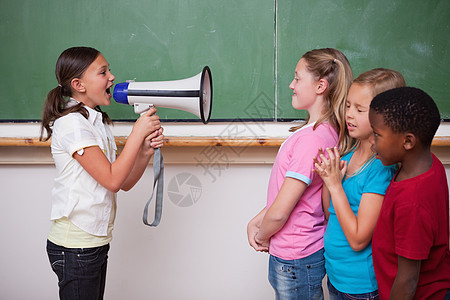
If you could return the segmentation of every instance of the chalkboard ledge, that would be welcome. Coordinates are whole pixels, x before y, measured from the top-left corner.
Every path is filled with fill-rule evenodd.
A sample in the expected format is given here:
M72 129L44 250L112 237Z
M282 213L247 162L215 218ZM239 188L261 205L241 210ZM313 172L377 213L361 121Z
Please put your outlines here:
M233 122L221 124L214 123L205 125L197 123L175 124L163 124L165 138L165 147L193 147L216 146L241 147L255 147L266 146L279 147L290 133L288 128L300 124L296 122L286 123L246 123ZM0 146L19 147L29 146L46 147L50 145L50 141L44 142L39 142L40 127L40 123L4 123L0 125ZM437 147L450 147L450 124L446 123L442 123L433 141L432 146ZM124 146L132 127L132 123L115 123L113 130L116 140L117 146Z
M203 125L197 124L179 124L175 126L171 124L164 124L166 141L163 150L165 163L169 165L185 165L204 166L206 160L210 165L220 165L227 168L231 165L272 165L276 156L279 147L289 134L289 129L293 124L277 123L271 124L237 123L220 125L214 124ZM40 142L38 137L40 128L39 122L29 124L0 124L0 165L54 165L50 150L50 142ZM450 125L442 124L433 142L432 150L445 165L450 165ZM132 124L115 124L114 131L116 142L121 151L127 140L128 133L131 132Z
M239 147L268 146L272 146L279 147L286 138L256 138L250 137L232 138L210 137L178 137L173 136L169 137L165 137L165 143L164 147L195 147L216 146ZM0 146L9 147L23 147L27 146L42 147L50 147L50 140L43 142L37 138L15 137L0 137ZM124 146L127 140L127 137L121 136L116 136L115 140L118 147Z

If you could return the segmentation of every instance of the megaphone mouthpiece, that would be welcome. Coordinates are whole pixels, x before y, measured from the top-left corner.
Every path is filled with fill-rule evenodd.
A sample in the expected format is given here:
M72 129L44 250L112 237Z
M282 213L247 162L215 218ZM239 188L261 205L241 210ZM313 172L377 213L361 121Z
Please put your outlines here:
M128 101L127 94L128 96L128 89L129 83L127 82L123 82L115 85L113 95L113 97L117 103L126 104L130 104Z

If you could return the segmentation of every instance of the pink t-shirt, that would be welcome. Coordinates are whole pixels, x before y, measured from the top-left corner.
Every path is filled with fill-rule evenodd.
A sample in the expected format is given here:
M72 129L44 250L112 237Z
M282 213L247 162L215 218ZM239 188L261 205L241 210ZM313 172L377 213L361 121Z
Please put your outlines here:
M267 209L273 203L286 177L294 178L305 182L308 186L294 208L283 228L271 237L269 253L282 259L289 260L304 258L323 248L323 237L326 227L321 201L322 180L318 175L312 172L314 165L313 158L317 156L318 149L337 146L338 135L331 125L327 123L322 123L313 131L314 124L305 126L288 137L279 150L270 177L268 189Z

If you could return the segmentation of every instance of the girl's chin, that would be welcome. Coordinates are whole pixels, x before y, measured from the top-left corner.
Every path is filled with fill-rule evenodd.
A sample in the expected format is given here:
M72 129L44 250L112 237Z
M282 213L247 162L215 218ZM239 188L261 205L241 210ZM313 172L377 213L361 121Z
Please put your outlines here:
M358 139L359 137L353 130L351 131L349 131L349 136L353 138Z
M112 103L111 102L110 100L105 100L105 102L104 100L102 104L99 104L99 106L108 106Z
M104 105L110 105L111 103L112 95L108 94L107 93L106 102L107 104Z
M294 109L299 110L305 110L306 108L297 102L296 98L294 102L293 100L291 104Z

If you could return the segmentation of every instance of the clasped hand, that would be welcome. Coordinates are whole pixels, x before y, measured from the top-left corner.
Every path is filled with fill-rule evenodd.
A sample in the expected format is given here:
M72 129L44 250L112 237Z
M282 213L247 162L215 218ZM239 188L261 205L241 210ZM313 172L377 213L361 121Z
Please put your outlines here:
M328 188L336 184L341 184L347 170L347 161L340 161L340 156L337 147L332 148L334 149L327 148L326 153L328 154L328 158L326 157L324 152L322 148L319 148L318 154L318 158L314 158L315 169L313 169L313 172L317 173L322 179Z
M269 250L269 242L265 243L260 243L262 242L258 241L256 237L260 229L260 224L257 224L262 221L257 218L255 218L250 221L247 227L247 233L248 241L251 247L255 249L256 251L261 252L268 252Z

